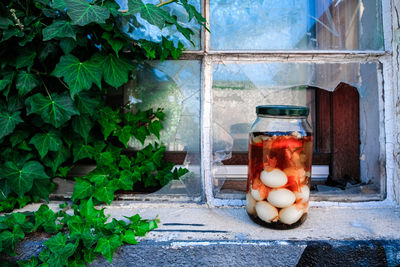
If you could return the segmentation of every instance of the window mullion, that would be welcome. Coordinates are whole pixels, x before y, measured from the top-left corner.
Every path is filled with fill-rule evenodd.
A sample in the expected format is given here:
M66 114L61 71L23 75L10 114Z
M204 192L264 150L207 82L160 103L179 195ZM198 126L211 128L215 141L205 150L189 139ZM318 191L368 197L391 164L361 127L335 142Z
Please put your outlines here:
M208 204L212 204L213 199L213 176L211 172L212 168L212 75L213 69L212 62L208 56L204 56L202 64L202 83L201 106L201 159L202 164L201 168L202 172L202 179L204 192L204 199Z

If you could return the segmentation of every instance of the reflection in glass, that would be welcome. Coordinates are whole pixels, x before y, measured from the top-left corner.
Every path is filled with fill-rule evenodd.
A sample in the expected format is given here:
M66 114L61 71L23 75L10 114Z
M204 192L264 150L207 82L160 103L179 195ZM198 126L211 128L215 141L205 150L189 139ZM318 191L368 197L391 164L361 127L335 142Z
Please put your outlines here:
M145 20L141 18L140 14L135 14L136 18L135 22L131 19L124 17L123 26L123 30L129 35L136 40L143 39L155 42L160 42L163 36L164 37L174 42L176 47L179 40L188 50L201 50L200 33L200 27L195 19L189 20L189 16L184 7L176 3L172 3L167 5L162 6L162 8L173 16L175 16L182 26L191 29L194 33L191 38L191 42L186 39L180 32L178 32L175 25L173 25L166 27L161 30L156 26L149 23ZM200 8L200 0L189 0L188 3L194 6L199 12ZM127 9L127 0L117 0L117 3L120 5L121 9ZM152 4L156 5L161 2L157 0L144 0L143 2L147 4Z
M158 141L155 136L150 142L161 141L165 145L168 151L178 152L178 154L184 154L184 161L182 165L190 170L190 174L183 176L182 181L174 181L157 193L164 194L180 194L182 190L190 196L200 196L201 189L200 182L200 88L201 84L200 79L200 61L177 61L167 60L162 62L156 61L147 62L141 66L141 70L137 73L137 79L129 82L127 86L125 95L126 101L136 103L134 109L139 109L143 110L151 108L155 109L159 108L163 108L166 115L163 124L163 129L160 134L162 140ZM142 146L139 141L131 139L128 147L139 150Z
M220 63L214 65L212 94L213 142L214 169L219 171L222 160L230 158L233 152L248 152L248 131L256 117L255 109L257 105L305 105L313 109L315 102L313 91L307 88L315 87L332 91L342 82L357 88L359 94L360 138L360 151L362 159L360 165L361 178L364 183L372 182L379 185L380 178L379 167L380 156L379 137L379 117L378 86L378 74L380 70L380 65L375 63L288 63ZM315 117L309 117L315 129Z
M359 0L262 0L251 1L246 0L216 0L210 2L211 49L216 50L311 50L383 50L383 37L381 13L381 1Z

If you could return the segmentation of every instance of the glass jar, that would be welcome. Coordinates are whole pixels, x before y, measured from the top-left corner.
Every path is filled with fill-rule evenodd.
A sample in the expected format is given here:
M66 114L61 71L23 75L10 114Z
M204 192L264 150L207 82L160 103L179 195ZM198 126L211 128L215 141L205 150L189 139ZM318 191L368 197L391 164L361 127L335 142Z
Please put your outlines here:
M312 129L307 120L309 112L308 107L296 106L256 106L257 118L252 127L249 134L249 157L246 202L246 210L253 221L268 228L279 229L291 229L300 225L305 221L308 210L310 191L310 183L313 147Z

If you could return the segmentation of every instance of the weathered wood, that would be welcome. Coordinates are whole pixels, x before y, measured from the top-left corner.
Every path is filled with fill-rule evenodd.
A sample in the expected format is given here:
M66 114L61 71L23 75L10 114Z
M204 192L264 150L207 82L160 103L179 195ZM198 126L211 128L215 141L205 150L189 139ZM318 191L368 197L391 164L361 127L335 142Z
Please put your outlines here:
M316 148L315 150L321 153L331 153L332 139L332 130L331 111L332 93L322 89L315 89L316 99L316 112L317 126L314 130L314 135L316 139Z
M333 94L332 109L332 131L333 135L332 146L332 155L331 176L334 180L346 178L352 178L358 180L360 176L360 142L359 119L359 95L357 89L354 87L341 83L335 90Z

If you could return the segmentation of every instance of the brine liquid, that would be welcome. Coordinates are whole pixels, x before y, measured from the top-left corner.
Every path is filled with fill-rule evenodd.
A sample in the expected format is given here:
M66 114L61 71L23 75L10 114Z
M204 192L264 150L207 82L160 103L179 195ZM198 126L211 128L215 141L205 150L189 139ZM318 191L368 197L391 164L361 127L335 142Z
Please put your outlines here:
M303 135L297 132L255 132L250 134L249 139L249 159L247 187L247 210L250 216L255 222L274 229L289 229L297 227L305 220L308 209L309 190L312 161L312 150L313 142L311 134ZM256 205L260 201L267 205L268 211L260 210L263 205L258 205L259 215L252 205ZM276 185L275 177L271 174L275 172L279 174L276 178L284 181L285 184ZM280 191L274 193L274 198L268 198L269 193L274 190ZM259 176L262 174L264 178L270 173L267 182ZM274 204L282 202L289 201L285 206ZM284 191L283 199L279 199L279 192ZM290 210L281 211L286 208Z

